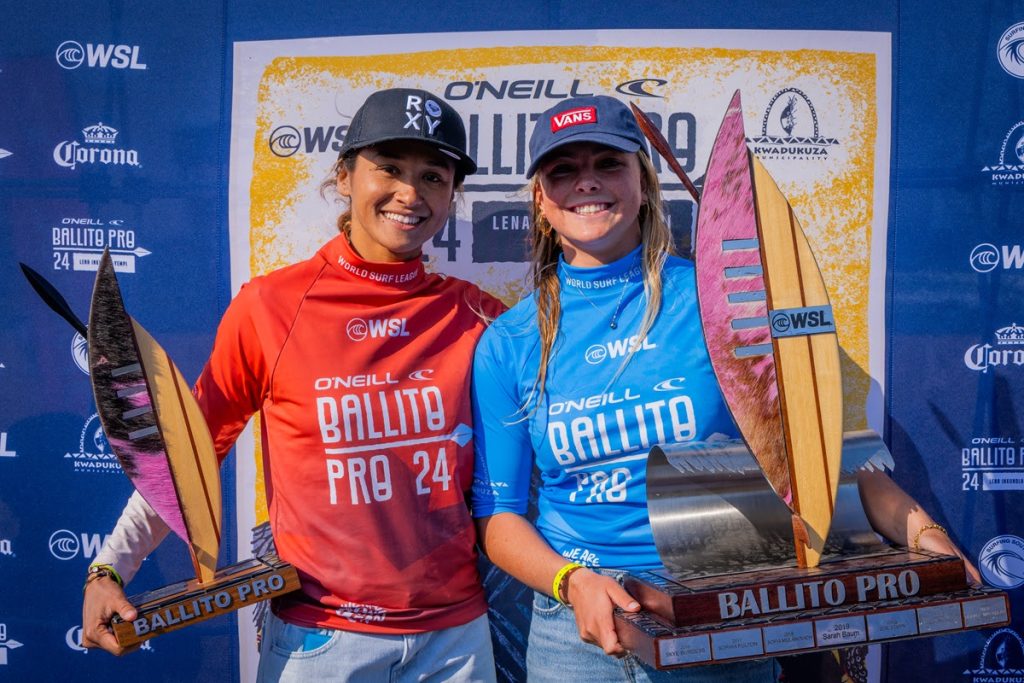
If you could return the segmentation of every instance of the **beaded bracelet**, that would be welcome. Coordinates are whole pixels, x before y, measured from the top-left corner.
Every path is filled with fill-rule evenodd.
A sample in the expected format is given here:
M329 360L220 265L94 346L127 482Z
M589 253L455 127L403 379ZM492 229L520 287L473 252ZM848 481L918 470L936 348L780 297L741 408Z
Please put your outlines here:
M555 574L552 585L552 596L560 603L567 606L571 606L567 599L565 592L568 586L568 580L572 573L584 566L574 562L570 562L565 565Z
M933 529L940 531L948 537L948 533L942 525L935 523L930 523L924 525L919 529L914 537L912 544L912 549L915 551L920 551L920 539L923 533L928 530Z
M83 586L83 592L90 583L103 577L108 577L115 581L119 586L123 587L124 583L122 578L112 565L106 564L97 564L89 567L84 585Z

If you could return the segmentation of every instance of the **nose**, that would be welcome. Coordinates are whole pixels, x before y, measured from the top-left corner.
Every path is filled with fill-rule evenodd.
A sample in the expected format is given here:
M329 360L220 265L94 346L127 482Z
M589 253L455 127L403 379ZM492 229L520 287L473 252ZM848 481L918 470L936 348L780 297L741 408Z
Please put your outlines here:
M579 170L576 180L576 190L582 192L593 192L599 189L600 183L595 169L591 166L587 165Z
M404 181L399 181L395 191L395 195L397 199L407 206L414 206L423 201L423 195L416 183Z

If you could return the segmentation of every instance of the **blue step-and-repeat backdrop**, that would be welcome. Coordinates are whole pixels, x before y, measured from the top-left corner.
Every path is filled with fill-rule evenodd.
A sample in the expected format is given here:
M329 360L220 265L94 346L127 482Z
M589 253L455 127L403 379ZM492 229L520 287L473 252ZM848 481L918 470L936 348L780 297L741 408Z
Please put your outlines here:
M28 2L0 10L0 615L0 680L252 680L255 655L250 613L218 618L151 641L121 660L80 646L81 588L85 572L132 490L98 423L88 379L84 339L40 302L17 268L21 261L42 272L86 319L98 256L109 247L129 311L170 353L188 380L199 375L221 314L242 281L305 257L332 235L338 203L318 193L356 106L376 88L410 84L440 94L465 116L480 173L469 179L455 218L425 250L430 268L474 280L511 303L524 293L525 140L535 115L569 93L607 93L635 102L651 113L689 173L700 182L715 133L733 90L741 89L748 140L790 198L815 249L841 325L847 427L882 431L897 463L894 477L946 528L991 584L1008 590L1016 617L1010 626L878 647L849 666L854 680L1024 681L1024 519L1018 510L1024 496L1024 306L1024 3L776 2L705 3L647 2L414 3L118 2ZM251 432L221 470L226 505L221 565L248 556L266 511ZM521 585L485 567L501 678L521 681L528 614ZM192 572L184 544L171 538L143 563L131 592L167 585ZM697 209L668 170L660 168L674 235L686 250ZM777 123L783 106L796 115L785 131Z

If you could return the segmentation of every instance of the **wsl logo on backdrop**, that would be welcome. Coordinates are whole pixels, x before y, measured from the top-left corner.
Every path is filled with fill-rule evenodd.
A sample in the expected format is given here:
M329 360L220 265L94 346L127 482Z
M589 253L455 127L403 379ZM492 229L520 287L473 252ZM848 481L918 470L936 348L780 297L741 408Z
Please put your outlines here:
M1024 539L1014 535L1007 534L992 538L983 548L979 554L978 562L979 568L987 584L1006 590L1014 589L1024 584Z
M323 153L329 150L336 154L340 151L341 146L348 129L348 124L338 125L296 128L290 125L282 125L277 127L270 133L269 146L272 153L279 157L285 158L290 157L301 151L305 154L318 153Z
M992 368L1014 366L1019 367L1024 365L1024 328L1014 323L995 331L995 347L991 344L975 344L968 348L964 355L964 363L971 370L986 373Z
M58 166L75 170L79 164L90 165L121 166L125 165L135 167L140 166L137 150L116 147L116 140L119 134L118 130L101 122L82 129L83 142L73 141L62 141L54 148L53 159Z
M779 91L771 99L763 116L760 136L747 139L753 146L753 152L763 158L786 159L826 159L829 155L829 147L839 144L838 139L825 137L821 133L817 111L808 96L799 89L790 87Z
M1001 145L997 164L982 167L982 172L990 176L991 183L996 186L1024 184L1024 121L1019 121L1011 127L1004 137Z
M1024 78L1024 21L1010 26L1002 35L997 44L997 55L999 63L1007 73L1017 78Z
M95 557L109 537L98 533L75 532L65 529L58 529L51 534L48 543L51 555L61 561L70 561L80 556L86 559Z
M979 273L988 273L1000 267L1004 270L1024 270L1024 247L1020 245L997 245L990 243L983 243L978 245L972 250L969 260L972 269Z
M965 670L963 675L971 677L971 683L1024 683L1024 641L1016 632L1009 628L1002 628L991 635L985 643L978 661L978 668Z
M90 68L106 68L144 70L148 68L146 64L141 62L139 54L140 50L139 46L119 44L100 44L86 43L84 47L79 41L69 40L61 43L56 50L56 60L59 66L67 70L74 70L84 65Z
M104 433L97 413L93 413L86 421L80 434L77 452L67 452L63 458L72 460L74 471L79 472L103 472L118 473L122 470L116 456L113 452Z

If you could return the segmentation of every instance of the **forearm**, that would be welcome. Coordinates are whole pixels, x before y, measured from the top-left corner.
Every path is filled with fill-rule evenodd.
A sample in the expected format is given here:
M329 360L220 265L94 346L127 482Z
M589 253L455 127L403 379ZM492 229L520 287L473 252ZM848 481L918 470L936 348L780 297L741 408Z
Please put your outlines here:
M111 534L94 560L92 564L108 564L114 567L126 584L135 576L143 560L164 540L170 529L136 490L130 498Z
M488 558L501 569L532 588L550 595L552 591L552 580L560 568L568 561L553 550L541 536L530 522L519 514L505 512L476 520L480 544Z

